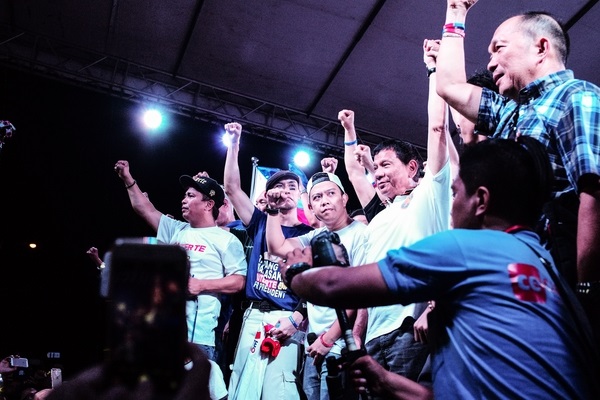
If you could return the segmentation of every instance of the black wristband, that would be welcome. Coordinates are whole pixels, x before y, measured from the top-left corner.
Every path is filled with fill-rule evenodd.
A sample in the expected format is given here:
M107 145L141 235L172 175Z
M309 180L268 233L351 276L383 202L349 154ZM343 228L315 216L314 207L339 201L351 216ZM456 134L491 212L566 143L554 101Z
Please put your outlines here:
M287 270L285 276L287 283L287 287L291 289L291 283L294 276L307 270L311 268L312 266L306 262L300 262L298 263L292 264Z
M126 187L125 185L126 189L129 189L133 187L137 183L135 179L130 185L126 185Z
M279 209L274 209L266 206L265 211L268 215L272 215L272 216L280 214L279 213Z
M427 76L428 78L432 75L431 74L436 72L436 67L430 67L432 68L427 68Z
M300 300L298 303L298 304L294 310L295 311L299 312L303 317L303 319L306 319L308 317L307 312L307 305L305 300Z

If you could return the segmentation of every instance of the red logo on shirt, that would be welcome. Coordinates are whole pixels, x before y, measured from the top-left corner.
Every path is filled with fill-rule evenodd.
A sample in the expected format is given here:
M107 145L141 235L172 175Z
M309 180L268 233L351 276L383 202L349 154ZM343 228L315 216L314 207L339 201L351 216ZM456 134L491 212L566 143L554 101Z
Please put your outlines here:
M548 287L548 283L546 279L542 279L537 268L531 265L516 263L508 264L508 271L513 291L515 295L519 300L533 302L542 303L546 303L546 290Z

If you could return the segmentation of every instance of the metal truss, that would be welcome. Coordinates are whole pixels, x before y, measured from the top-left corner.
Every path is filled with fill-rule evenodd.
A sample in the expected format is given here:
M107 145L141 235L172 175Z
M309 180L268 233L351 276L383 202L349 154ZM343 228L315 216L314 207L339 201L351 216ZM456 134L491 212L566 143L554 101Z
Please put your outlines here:
M343 157L344 132L338 121L308 115L299 110L294 110L227 90L144 66L119 58L83 49L38 35L23 32L0 39L0 64L60 81L135 102L144 103L153 102L172 112L195 119L221 125L235 120L241 122L249 133L284 143L309 145L314 150L331 156ZM373 146L387 138L375 133L359 130L359 135L363 143Z

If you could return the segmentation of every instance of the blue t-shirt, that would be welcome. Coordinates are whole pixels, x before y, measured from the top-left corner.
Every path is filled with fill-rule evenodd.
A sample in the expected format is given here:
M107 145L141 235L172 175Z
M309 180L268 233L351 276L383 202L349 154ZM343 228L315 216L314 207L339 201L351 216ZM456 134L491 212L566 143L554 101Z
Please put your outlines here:
M471 230L457 229L442 232L426 238L410 246L391 251L377 264L391 292L396 294L399 303L405 304L433 299L437 302L435 308L429 315L430 336L434 339L432 365L434 397L456 399L520 398L529 399L582 399L599 398L597 393L592 393L592 356L567 306L556 289L556 285L536 254L524 242L533 247L544 258L552 260L551 256L539 243L539 238L534 232L524 231L511 234L495 230Z
M281 308L290 311L294 310L298 303L299 299L284 283L281 276L277 262L270 260L268 256L266 237L266 229L267 215L256 208L255 209L250 222L246 228L247 232L253 239L253 247L248 266L246 282L246 297L250 300L267 300ZM283 233L286 238L300 236L312 230L313 228L303 223L293 227L282 226Z

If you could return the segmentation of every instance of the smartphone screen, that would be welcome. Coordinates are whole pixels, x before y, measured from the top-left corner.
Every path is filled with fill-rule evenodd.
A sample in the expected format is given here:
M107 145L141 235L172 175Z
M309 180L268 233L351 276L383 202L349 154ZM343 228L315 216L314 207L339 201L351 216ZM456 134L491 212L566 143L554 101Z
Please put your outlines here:
M186 251L175 245L150 244L121 242L117 241L111 251L110 260L110 274L108 280L108 316L107 365L111 380L132 387L149 378L160 393L176 393L185 372L184 365L187 354L187 334L185 309L189 271Z

